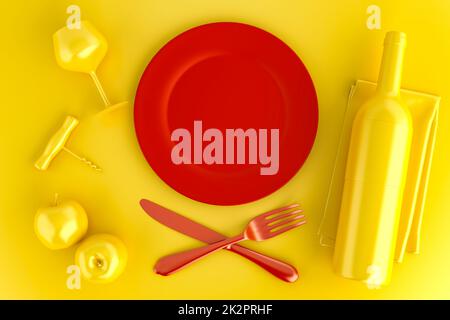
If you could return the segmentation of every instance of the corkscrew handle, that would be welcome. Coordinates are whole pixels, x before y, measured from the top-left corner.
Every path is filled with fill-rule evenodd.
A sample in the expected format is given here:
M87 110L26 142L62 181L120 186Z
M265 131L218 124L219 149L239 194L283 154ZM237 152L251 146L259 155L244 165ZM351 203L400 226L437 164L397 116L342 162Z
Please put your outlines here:
M45 150L35 163L35 167L40 170L47 170L51 162L61 150L63 150L65 145L71 134L78 124L80 122L76 118L71 116L67 116L63 124L51 138L47 144Z

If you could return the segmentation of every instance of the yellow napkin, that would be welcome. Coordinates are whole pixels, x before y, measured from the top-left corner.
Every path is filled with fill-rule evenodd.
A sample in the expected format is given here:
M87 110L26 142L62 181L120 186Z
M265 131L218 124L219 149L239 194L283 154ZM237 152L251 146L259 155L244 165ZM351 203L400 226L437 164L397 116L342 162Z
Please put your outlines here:
M411 152L398 232L398 237L396 246L395 261L401 262L406 251L413 253L419 253L420 233L424 207L436 135L440 97L428 94L402 89L401 96L411 113L413 121L413 132ZM323 216L319 230L320 244L326 246L333 246L337 230L347 156L351 131L353 120L359 108L374 92L377 84L358 79L351 89L337 154Z

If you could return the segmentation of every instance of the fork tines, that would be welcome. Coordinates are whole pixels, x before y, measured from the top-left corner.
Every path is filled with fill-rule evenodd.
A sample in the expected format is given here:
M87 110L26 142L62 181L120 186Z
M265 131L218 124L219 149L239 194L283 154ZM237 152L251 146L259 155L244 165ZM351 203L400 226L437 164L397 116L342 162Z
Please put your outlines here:
M300 226L306 223L306 220L302 209L299 209L299 204L294 204L287 206L276 209L263 214L261 217L266 225L266 226L270 233L270 236L275 236L279 234L295 228Z

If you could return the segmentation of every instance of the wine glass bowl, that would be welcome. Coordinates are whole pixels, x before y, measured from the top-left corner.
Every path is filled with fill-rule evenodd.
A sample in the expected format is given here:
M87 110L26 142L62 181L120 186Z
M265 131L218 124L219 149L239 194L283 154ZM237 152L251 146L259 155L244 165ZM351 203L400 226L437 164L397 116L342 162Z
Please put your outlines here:
M58 30L53 36L55 54L58 65L64 69L77 72L90 73L94 72L103 59L106 54L108 47L106 39L87 21L81 21L80 28L78 29L70 29L66 26Z

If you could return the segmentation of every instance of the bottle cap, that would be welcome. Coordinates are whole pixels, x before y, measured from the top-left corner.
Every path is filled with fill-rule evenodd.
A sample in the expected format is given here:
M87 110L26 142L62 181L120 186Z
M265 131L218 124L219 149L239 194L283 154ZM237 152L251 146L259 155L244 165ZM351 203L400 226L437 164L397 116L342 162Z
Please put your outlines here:
M384 42L385 45L390 44L397 44L406 45L406 41L407 37L405 33L396 31L391 31L386 34Z

